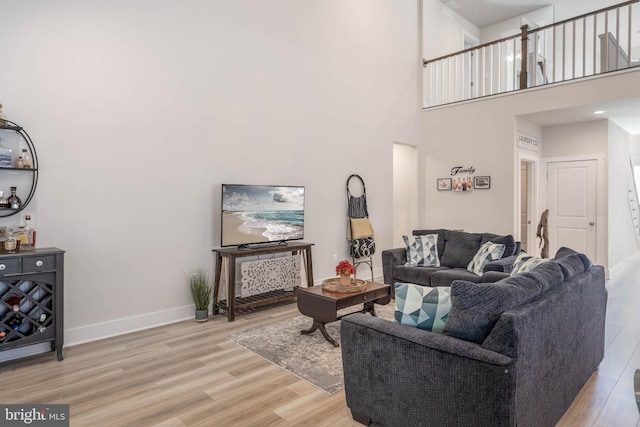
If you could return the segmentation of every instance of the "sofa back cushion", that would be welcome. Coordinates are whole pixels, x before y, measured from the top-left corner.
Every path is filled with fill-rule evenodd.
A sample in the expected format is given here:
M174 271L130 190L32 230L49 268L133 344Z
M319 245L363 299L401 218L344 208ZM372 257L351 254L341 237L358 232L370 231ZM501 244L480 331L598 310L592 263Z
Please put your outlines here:
M522 275L507 278L495 283L475 283L464 281L453 281L451 288L451 297L452 305L447 322L444 329L444 334L468 341L482 343L489 334L502 313L507 310L517 307L534 298L542 292L542 284L534 277Z
M502 258L507 257L516 254L516 250L519 249L519 244L515 240L513 236L511 235L502 236L490 233L482 233L481 246L490 241L497 244L505 244L505 249Z
M399 323L421 329L437 332L442 332L447 320L449 311L451 307L450 287L436 287L432 288L413 284L396 282L395 285L395 296L396 308L394 314L394 319Z
M471 233L446 230L444 233L444 248L442 256L440 260L441 265L453 268L461 268L466 269L474 256L478 251L481 245L482 234L478 233Z

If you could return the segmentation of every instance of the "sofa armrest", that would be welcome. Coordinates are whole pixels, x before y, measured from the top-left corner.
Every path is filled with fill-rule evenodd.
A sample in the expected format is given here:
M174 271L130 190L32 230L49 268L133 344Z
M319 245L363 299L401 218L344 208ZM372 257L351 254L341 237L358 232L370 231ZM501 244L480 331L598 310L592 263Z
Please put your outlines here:
M505 257L495 261L492 261L486 264L483 270L483 273L490 271L494 271L506 273L510 273L513 269L513 265L517 257L516 255L510 255L512 256Z
M360 419L370 419L384 425L415 425L416 420L429 420L429 425L466 425L483 426L512 425L510 421L515 413L515 372L512 358L484 348L477 344L441 334L426 331L363 314L354 314L341 319L341 345L343 361L345 390L347 405ZM468 402L474 402L471 409Z
M383 274L384 283L393 286L394 282L393 277L393 270L395 266L399 265L403 265L406 261L406 248L398 248L385 250L382 252Z

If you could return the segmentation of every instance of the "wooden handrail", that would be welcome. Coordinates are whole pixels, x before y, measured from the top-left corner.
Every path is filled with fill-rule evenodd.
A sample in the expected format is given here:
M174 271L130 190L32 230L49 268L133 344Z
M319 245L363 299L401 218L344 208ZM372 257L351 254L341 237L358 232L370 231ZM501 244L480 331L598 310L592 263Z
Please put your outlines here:
M523 32L521 36L524 44L525 34L534 33L575 21L591 16L617 9L640 2L640 0L631 0L622 3L604 8L575 17L571 18L534 29ZM446 59L485 48L497 44L507 41L517 39L518 35L503 38L476 46L460 51L429 60L423 59L423 67L426 67L428 64ZM521 70L527 70L524 66Z

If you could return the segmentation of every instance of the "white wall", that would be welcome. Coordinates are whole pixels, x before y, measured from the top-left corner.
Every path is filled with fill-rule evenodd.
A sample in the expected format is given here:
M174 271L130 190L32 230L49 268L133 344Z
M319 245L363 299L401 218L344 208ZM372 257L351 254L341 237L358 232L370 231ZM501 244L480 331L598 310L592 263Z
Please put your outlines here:
M559 157L580 155L587 154L606 154L608 149L609 124L607 119L598 120L543 127L543 137L544 143L542 147L542 156L546 158L553 157Z
M516 117L530 113L592 104L615 99L633 98L640 95L640 87L635 83L638 73L632 72L564 84L537 90L530 90L464 103L426 110L423 119L424 141L420 148L420 163L424 172L421 178L421 226L427 228L463 228L470 231L488 231L498 233L517 233L515 199L517 192L515 186L519 165L515 148ZM475 175L491 175L491 189L474 191L470 194L435 191L435 179L448 176L451 166L472 165L476 170ZM543 151L546 155L548 143L547 136L543 134Z
M616 272L624 267L627 262L635 258L639 252L638 241L634 233L634 225L628 197L628 189L634 189L634 180L630 162L631 158L630 144L632 136L614 123L609 120L608 127L609 140L608 149L608 158L609 170L617 172L611 175L608 183L609 205L609 225L608 229L609 247L609 260L610 270Z
M410 146L405 144L395 143L393 151L393 247L400 247L404 246L403 235L410 235L412 231L417 228L418 222L418 179L417 150L415 146Z
M423 0L423 9L422 14L423 20L422 29L423 51L424 59L432 59L463 50L464 32L479 40L480 35L479 29L461 16L454 12L448 17L443 11L443 3L439 0Z
M509 20L480 29L480 40L482 44L490 42L521 33L520 29L522 25L527 24L531 26L542 27L554 23L554 6L550 5L537 10Z
M345 182L350 173L359 173L366 182L370 213L380 251L392 243L392 141L418 142L420 93L419 0L270 1L144 0L129 2L75 0L16 2L0 0L0 36L4 60L0 72L0 98L7 116L26 127L36 143L41 166L36 205L28 207L35 214L40 246L58 246L66 250L65 322L68 344L193 316L184 273L197 266L212 267L211 249L219 245L220 183L305 185L306 189L306 240L313 243L315 282L334 275L333 253L347 258ZM382 271L378 253L376 268Z

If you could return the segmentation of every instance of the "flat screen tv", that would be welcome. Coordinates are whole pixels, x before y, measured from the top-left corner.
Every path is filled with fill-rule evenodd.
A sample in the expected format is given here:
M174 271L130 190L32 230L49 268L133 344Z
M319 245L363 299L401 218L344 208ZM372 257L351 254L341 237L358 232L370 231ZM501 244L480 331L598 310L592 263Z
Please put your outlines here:
M304 204L305 188L301 186L240 185L234 184L222 184L221 223L221 246L231 246L246 247L253 244L304 239Z

